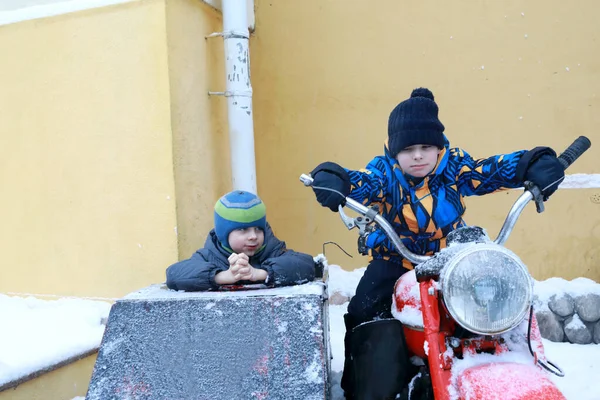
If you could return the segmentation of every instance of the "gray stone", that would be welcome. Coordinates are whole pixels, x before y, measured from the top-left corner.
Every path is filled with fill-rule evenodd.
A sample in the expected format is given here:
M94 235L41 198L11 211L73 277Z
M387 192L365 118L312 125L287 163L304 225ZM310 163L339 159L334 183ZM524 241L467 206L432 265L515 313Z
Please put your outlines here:
M574 313L575 305L573 298L567 293L562 294L554 295L550 298L548 305L551 311L561 317L569 317Z
M86 400L124 399L149 400L159 399L198 400L206 399L215 400L285 399L296 400L329 399L330 375L329 330L325 286L313 283L296 287L228 292L187 293L170 291L165 289L143 291L119 300L112 307L87 393Z
M550 340L554 342L562 342L564 338L564 335L562 323L554 313L548 310L536 312L536 317L538 324L541 336L546 339Z
M600 321L599 321L594 324L593 333L593 339L596 344L600 344Z
M591 293L586 295L575 297L575 305L576 311L580 318L584 321L590 322L594 322L600 320L600 295Z
M588 344L592 343L592 334L586 325L580 319L577 314L576 314L566 320L565 323L564 332L567 337L571 343L582 344Z

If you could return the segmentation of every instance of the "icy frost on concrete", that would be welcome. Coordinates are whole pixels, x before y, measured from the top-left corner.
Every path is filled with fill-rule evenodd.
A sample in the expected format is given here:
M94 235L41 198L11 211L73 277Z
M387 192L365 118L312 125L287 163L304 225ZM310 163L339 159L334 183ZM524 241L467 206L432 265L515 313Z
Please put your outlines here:
M325 287L324 283L320 282L312 282L302 285L273 288L262 288L254 290L221 291L193 292L176 291L167 289L166 284L155 284L131 293L122 298L125 300L144 300L203 299L217 301L227 297L239 299L246 297L253 297L270 296L287 297L301 295L322 295ZM208 301L204 306L208 306L212 302Z

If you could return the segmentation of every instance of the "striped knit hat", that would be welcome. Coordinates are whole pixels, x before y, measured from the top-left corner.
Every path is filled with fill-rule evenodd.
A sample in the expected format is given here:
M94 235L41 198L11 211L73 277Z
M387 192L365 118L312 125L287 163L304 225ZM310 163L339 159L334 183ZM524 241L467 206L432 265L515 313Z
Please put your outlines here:
M219 241L225 248L230 249L228 239L229 235L233 230L245 228L257 227L265 231L266 221L266 207L259 197L254 194L243 191L232 191L221 197L216 203L214 209L214 220L215 232Z

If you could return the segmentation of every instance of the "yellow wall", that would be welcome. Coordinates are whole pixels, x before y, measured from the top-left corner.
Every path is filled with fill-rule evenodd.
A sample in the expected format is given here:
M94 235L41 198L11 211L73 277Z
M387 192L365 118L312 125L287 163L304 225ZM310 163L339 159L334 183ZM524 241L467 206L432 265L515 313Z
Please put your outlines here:
M98 354L94 354L66 366L42 375L36 379L28 381L14 388L0 392L0 400L70 400L77 396L85 396L87 391L89 382L92 374L97 355Z
M431 88L440 107L440 115L452 144L466 149L476 158L545 144L561 150L582 133L596 144L569 172L574 173L600 173L600 80L600 56L596 50L600 27L597 22L598 5L592 0L578 1L577 6L556 0L450 3L385 0L374 3L361 0L335 1L256 1L256 30L251 41L259 193L267 203L270 220L278 234L296 249L318 254L324 241L334 240L356 255L356 232L348 232L334 213L318 206L311 191L300 184L297 177L327 159L357 170L382 151L382 144L387 134L387 118L391 109L418 85ZM557 275L567 278L584 276L600 280L600 205L590 202L590 196L600 194L600 189L562 190L547 204L547 214L524 216L507 245L523 257L538 280ZM511 193L467 200L467 221L486 227L495 236L515 194ZM330 261L348 268L364 266L367 258L349 259L332 246L326 251Z
M187 258L202 245L213 224L213 205L222 194L231 190L231 180L226 108L225 97L207 95L208 91L224 91L225 85L223 38L204 39L212 33L222 31L222 14L199 0L167 0L167 30L169 61L169 77L171 92L171 102L177 219L180 258Z
M64 295L117 296L164 279L164 267L177 258L176 225L173 171L165 8L164 1L146 0L137 2L14 24L0 27L0 52L4 55L0 77L0 120L3 124L0 139L0 221L0 242L3 248L0 275L0 292L21 292Z

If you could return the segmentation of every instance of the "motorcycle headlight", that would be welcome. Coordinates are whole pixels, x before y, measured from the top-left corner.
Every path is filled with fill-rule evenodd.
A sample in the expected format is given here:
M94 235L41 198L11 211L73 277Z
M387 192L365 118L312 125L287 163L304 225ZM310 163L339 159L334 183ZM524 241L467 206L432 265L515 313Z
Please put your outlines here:
M533 293L533 283L526 267L515 254L503 247L490 243L469 246L455 255L444 269L442 273L441 280L444 302L448 311L455 321L468 330L477 334L488 335L503 333L518 325L525 317L531 304Z

